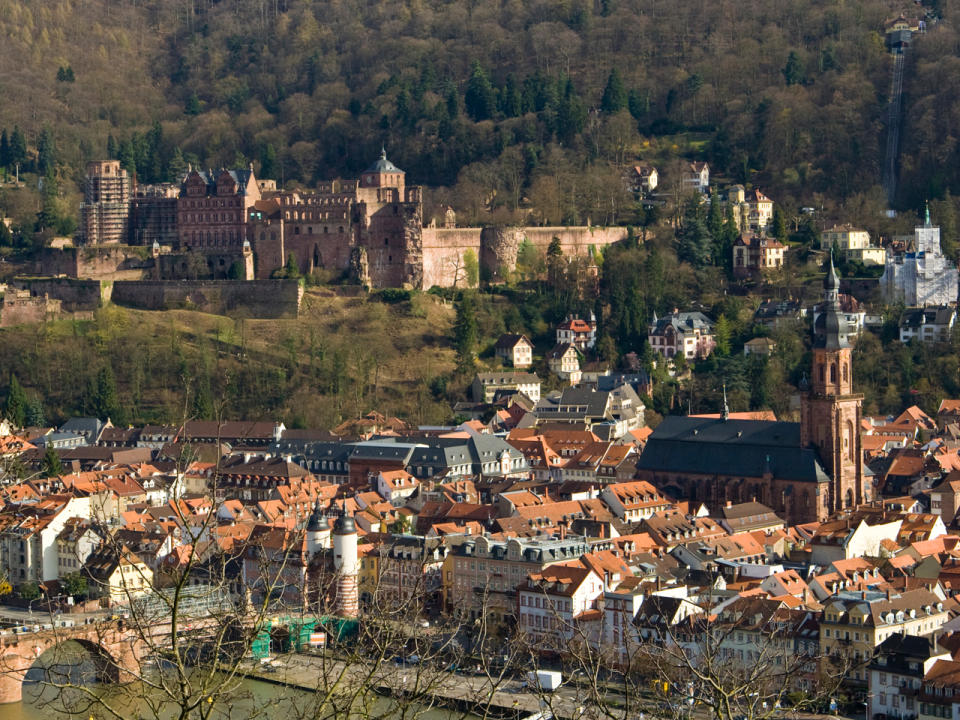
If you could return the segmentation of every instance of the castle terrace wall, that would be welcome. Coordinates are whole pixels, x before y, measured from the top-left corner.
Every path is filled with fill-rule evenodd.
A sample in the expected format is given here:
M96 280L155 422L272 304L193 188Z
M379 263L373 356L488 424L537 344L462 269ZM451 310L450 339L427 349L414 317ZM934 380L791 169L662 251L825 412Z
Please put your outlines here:
M294 318L298 316L303 289L298 280L274 279L249 281L229 280L165 281L119 281L113 284L112 300L115 304L146 310L191 309L214 314L260 318Z
M28 295L24 292L23 296L15 290L7 290L0 312L0 327L9 327L28 324L39 324L60 317L62 305L61 301L41 296L37 297Z
M481 244L481 228L424 228L422 237L423 267L423 288L428 289L434 286L448 287L454 285L455 276L460 275L459 286L463 284L462 273L464 252L471 249L479 259Z
M127 279L140 279L153 265L153 259L148 248L119 245L58 248L46 248L39 255L35 270L40 275L66 275L72 277L112 280Z
M627 229L622 227L574 226L570 227L473 228L423 228L423 287L442 286L453 286L456 278L458 285L463 285L463 255L468 250L472 250L490 273L494 280L515 269L517 247L525 239L544 252L555 237L559 238L565 255L586 255L591 247L601 248L627 238Z
M32 296L43 297L61 301L61 307L64 312L89 311L96 310L102 302L110 299L111 283L103 283L99 280L80 279L67 277L41 278L17 277L10 283L12 287L24 290L29 290Z

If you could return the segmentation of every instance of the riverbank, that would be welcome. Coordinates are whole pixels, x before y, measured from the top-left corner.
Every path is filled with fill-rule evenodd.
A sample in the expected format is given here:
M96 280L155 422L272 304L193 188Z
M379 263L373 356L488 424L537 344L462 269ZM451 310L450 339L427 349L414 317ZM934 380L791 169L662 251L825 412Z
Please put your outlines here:
M491 678L485 675L467 675L406 664L385 663L378 667L356 664L349 665L329 655L290 654L277 657L267 665L255 664L244 665L238 672L247 678L310 692L330 692L333 684L342 683L348 687L354 687L353 679L367 683L382 694L396 697L403 696L465 711L505 718L525 718L542 711L542 697L525 689L525 684L519 680ZM551 694L548 703L553 716L559 720L571 720L585 716L575 688L565 687Z

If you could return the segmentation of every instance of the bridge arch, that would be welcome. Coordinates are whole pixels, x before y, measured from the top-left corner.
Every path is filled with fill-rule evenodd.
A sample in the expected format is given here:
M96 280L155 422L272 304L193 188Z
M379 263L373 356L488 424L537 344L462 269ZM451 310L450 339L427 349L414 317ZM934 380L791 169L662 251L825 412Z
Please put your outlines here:
M144 651L144 642L131 631L116 623L48 629L33 633L0 633L0 704L22 701L23 682L27 674L41 656L70 642L76 643L87 653L93 662L98 680L109 682L125 682L133 679Z

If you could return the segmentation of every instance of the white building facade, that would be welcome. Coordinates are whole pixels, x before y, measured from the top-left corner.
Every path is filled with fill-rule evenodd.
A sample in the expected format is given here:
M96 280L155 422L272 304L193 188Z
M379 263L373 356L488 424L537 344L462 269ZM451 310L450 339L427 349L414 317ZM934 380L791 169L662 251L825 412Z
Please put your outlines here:
M914 251L896 255L888 251L883 275L880 280L880 288L884 301L890 304L900 302L909 307L923 307L931 305L949 305L958 302L958 270L942 253L940 243L940 228L931 225L928 210L924 226L915 228Z

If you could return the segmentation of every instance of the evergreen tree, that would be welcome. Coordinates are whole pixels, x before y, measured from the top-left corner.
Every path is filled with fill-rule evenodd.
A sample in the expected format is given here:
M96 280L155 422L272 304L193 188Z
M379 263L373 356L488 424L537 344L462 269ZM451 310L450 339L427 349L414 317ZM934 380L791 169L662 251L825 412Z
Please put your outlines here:
M202 109L198 95L194 92L189 97L185 105L185 114L192 116L199 115Z
M277 179L277 155L275 147L272 143L263 143L260 147L260 178Z
M786 85L804 84L806 79L803 64L799 57L795 51L790 51L787 61L782 71L785 79Z
M56 78L58 82L66 82L66 74L64 68L60 65L57 72Z
M447 114L450 120L454 120L460 116L460 100L456 88L452 87L448 91L446 97L446 106Z
M59 222L59 211L57 207L57 199L59 192L58 185L55 178L52 174L48 174L43 180L43 192L41 210L37 215L36 228L38 232L55 229Z
M718 240L722 236L724 218L721 205L715 187L711 192L711 198L710 205L707 216L707 228L714 240Z
M775 204L771 221L771 226L770 235L781 242L786 242L788 238L788 231L785 218L780 206Z
M472 292L465 291L461 296L457 309L454 327L454 344L456 352L458 371L467 373L473 371L475 360L475 353L478 337L478 326L476 316L475 297Z
M292 251L288 255L287 261L285 267L285 275L289 278L300 278L300 268L296 256Z
M571 143L576 136L582 132L586 122L587 114L586 106L576 92L571 79L567 78L562 96L556 108L555 130L558 140L564 143Z
M0 221L0 247L13 247L14 243L14 239L11 231L4 222Z
M731 351L732 329L731 324L725 315L721 314L718 318L714 328L714 338L716 345L715 350L718 355L722 357L729 356Z
M62 464L58 453L54 448L48 446L45 451L43 457L43 471L45 476L52 477L61 475L63 471Z
M41 427L46 425L46 418L44 408L41 400L37 397L32 397L28 402L26 409L26 425L33 427Z
M65 70L64 77L65 81L71 83L75 82L75 75L72 66L68 65Z
M501 112L507 117L518 117L524 113L523 96L521 87L517 82L513 72L507 76L505 87L501 95Z
M48 127L44 127L39 134L36 145L37 149L37 170L39 174L46 176L50 175L54 172L57 162L56 149L52 134Z
M27 147L25 137L19 126L14 126L12 134L10 138L10 165L12 166L17 163L24 164L27 158Z
M627 106L628 96L617 68L613 68L610 73L601 100L601 110L612 115Z
M6 127L0 133L0 167L6 168L11 164L10 157L10 143Z
M95 416L101 419L109 418L119 424L123 423L122 413L113 372L109 365L105 365L99 371L96 377L95 394L92 400L92 406Z
M630 90L628 97L628 109L631 115L634 119L639 120L646 116L650 109L650 97L649 92L645 92L641 93L635 90Z
M207 419L212 419L214 415L213 402L213 397L208 377L204 375L199 382L193 400L193 417L200 420Z
M467 112L473 120L478 121L489 119L493 117L496 105L496 93L486 73L478 61L474 61L472 68L471 76L468 81L464 99L465 107Z
M187 171L187 163L180 148L176 147L168 165L168 167L166 179L171 182L178 183L183 179Z
M705 221L699 198L691 198L686 204L681 228L678 235L677 255L680 259L688 262L695 267L703 267L711 261L712 240Z
M5 416L11 423L17 427L23 427L26 422L26 415L28 400L25 392L15 375L11 375L6 401L4 408Z

